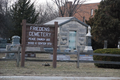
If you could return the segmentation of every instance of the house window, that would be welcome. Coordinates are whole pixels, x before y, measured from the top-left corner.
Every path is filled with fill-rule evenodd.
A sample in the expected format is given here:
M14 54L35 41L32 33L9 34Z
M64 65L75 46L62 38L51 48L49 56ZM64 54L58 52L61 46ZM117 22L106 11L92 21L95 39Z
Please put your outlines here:
M93 16L93 9L91 9L91 16Z

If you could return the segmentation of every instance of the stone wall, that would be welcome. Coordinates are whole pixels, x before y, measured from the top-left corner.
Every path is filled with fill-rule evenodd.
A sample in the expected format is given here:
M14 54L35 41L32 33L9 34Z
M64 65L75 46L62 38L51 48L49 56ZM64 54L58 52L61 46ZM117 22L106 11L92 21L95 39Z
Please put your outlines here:
M69 46L69 31L76 31L76 40L75 47L76 45L76 50L78 50L78 47L82 52L84 50L86 43L86 39L87 27L86 27L78 22L73 20L74 21L71 21L59 27L59 31L58 35L59 33L58 43L59 49L62 51L66 50Z

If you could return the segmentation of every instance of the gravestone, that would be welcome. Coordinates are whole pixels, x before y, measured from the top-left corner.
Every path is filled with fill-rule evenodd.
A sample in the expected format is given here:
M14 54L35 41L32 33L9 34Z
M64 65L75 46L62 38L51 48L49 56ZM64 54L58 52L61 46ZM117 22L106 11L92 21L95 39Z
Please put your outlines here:
M0 48L5 48L7 43L7 40L6 39L2 39L1 37L0 42Z
M20 37L18 36L13 36L12 39L12 45L20 45Z
M20 46L20 37L18 36L13 36L12 39L12 44L10 45L6 45L6 50L9 51L18 51L18 47ZM6 59L16 59L16 57L15 53L6 53L5 56Z
M120 49L120 41L118 41L118 49Z
M57 60L63 60L61 61L66 60L70 60L70 56L68 55L57 55ZM51 59L52 61L53 59L53 55L50 55Z
M80 55L79 58L79 60L82 60L93 61L93 55Z
M43 49L47 52L53 52L53 48L45 48Z
M93 50L91 44L91 36L92 38L91 34L90 30L91 32L91 27L89 25L88 30L88 32L86 36L86 44L85 48L83 52L86 52L93 53Z
M107 49L107 40L104 40L104 49Z

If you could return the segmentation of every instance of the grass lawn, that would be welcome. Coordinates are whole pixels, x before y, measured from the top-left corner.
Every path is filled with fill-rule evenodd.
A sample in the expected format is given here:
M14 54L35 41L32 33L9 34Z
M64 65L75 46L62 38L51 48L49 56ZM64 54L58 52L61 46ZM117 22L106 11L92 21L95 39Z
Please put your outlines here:
M16 67L16 61L0 61L0 76L66 76L73 77L71 76L82 77L120 77L120 69L116 69L102 68L98 68L92 63L80 63L80 68L76 68L76 63L74 62L57 62L57 68L53 68L52 66L52 62L34 62L26 61L25 63L25 67ZM44 55L46 54L40 54L36 55L38 57L36 58L43 59L49 59L50 54L49 56L49 54ZM49 66L44 66L42 65L46 63L48 63L51 65ZM6 55L3 54L0 54L0 58L1 58ZM71 56L71 59L76 59L76 56Z

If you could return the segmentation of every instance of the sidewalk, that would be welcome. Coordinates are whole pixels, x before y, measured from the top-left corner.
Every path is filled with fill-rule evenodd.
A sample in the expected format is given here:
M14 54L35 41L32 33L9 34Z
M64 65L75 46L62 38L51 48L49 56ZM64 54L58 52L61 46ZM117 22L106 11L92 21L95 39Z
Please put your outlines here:
M120 77L55 77L51 76L53 77L47 76L0 76L0 80L120 80Z

